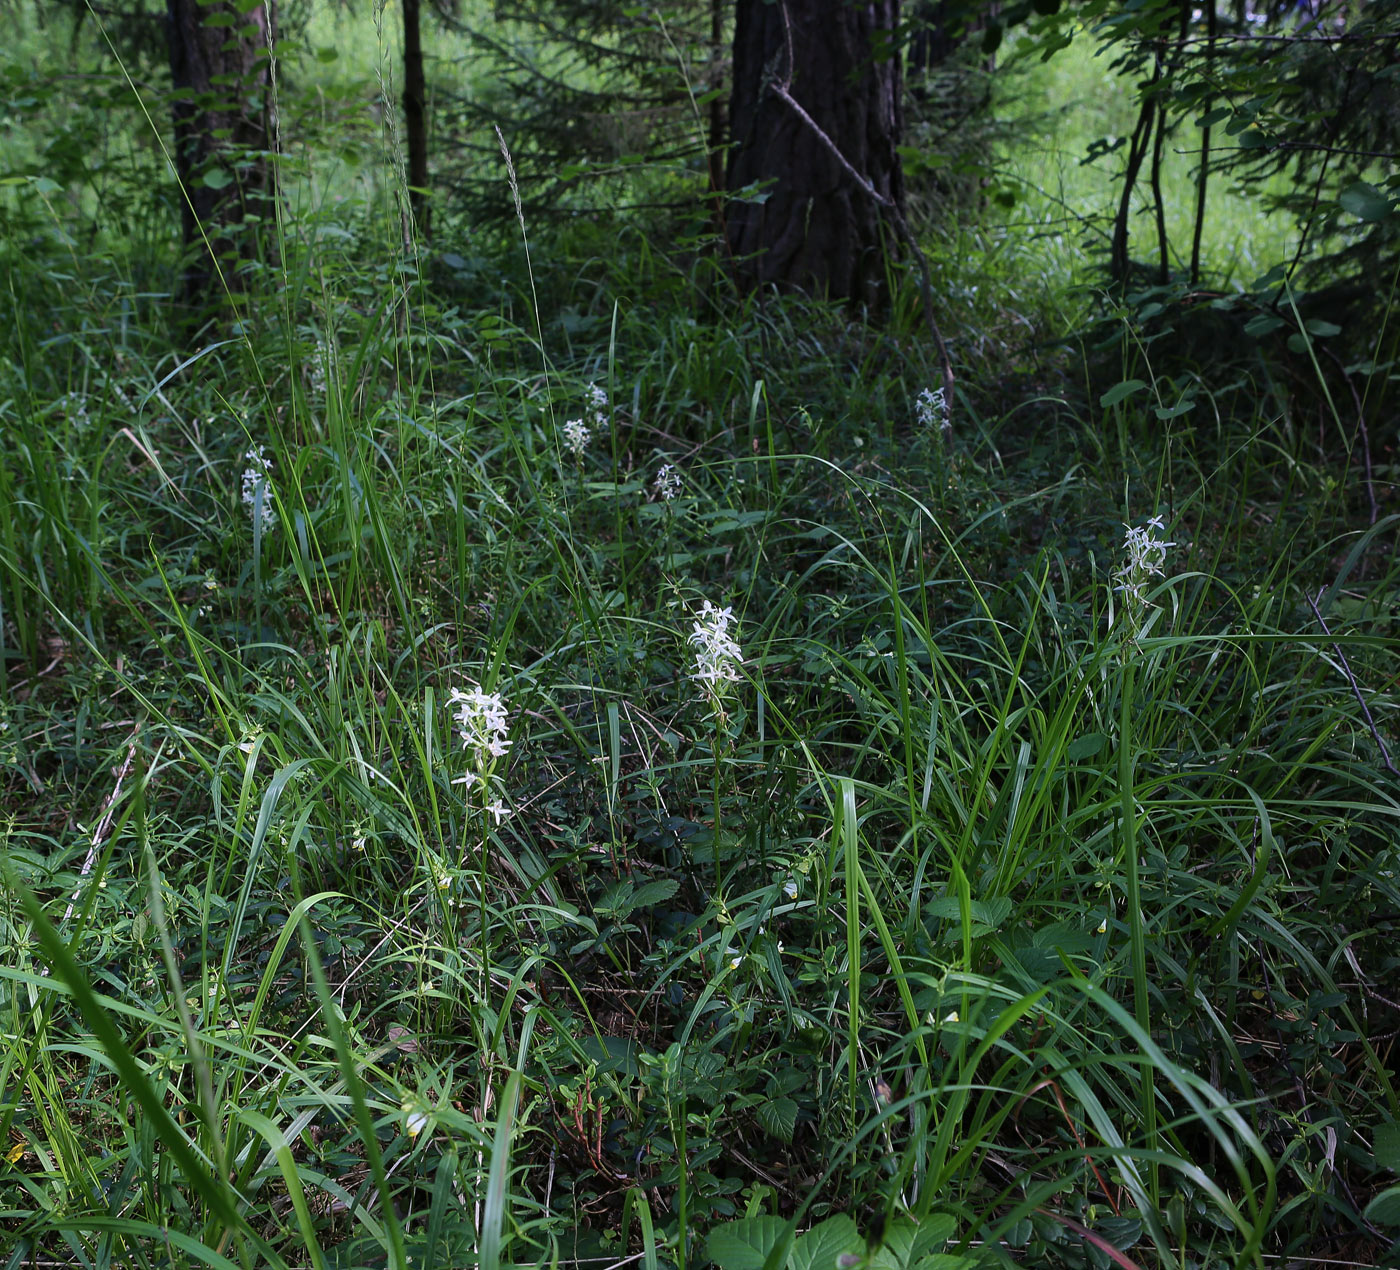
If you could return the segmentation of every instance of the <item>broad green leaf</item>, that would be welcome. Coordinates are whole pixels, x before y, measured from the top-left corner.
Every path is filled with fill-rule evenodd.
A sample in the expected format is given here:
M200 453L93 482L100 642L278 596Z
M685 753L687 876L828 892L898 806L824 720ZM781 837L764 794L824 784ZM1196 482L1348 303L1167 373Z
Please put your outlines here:
M767 1255L787 1229L789 1222L777 1216L757 1216L737 1220L718 1227L711 1231L706 1242L706 1255L722 1270L761 1270Z
M1285 325L1284 320L1275 314L1267 312L1262 312L1253 316L1246 324L1244 328L1246 334L1254 338L1259 338L1272 333Z
M1400 1184L1389 1188L1374 1197L1367 1206L1364 1213L1365 1219L1376 1224L1391 1227L1400 1226Z
M760 1125L769 1135L789 1144L792 1142L795 1130L798 1108L796 1101L786 1096L772 1099L758 1106L757 1115Z
M1342 191L1338 200L1342 208L1364 222L1377 222L1384 219L1390 214L1391 208L1390 202L1383 193L1374 186L1364 181L1357 181Z
M908 1270L912 1267L921 1266L928 1257L944 1255L940 1251L956 1234L956 1220L950 1215L936 1212L917 1224L907 1218L895 1218L886 1228L882 1245L870 1263L870 1270Z
M1147 387L1146 382L1139 379L1128 379L1107 390L1100 398L1100 405L1105 408L1115 406L1130 396Z
M789 1262L790 1270L845 1270L837 1264L840 1257L849 1255L862 1256L866 1253L866 1243L852 1219L843 1213L822 1222L797 1240Z
M659 879L645 883L637 889L632 897L632 909L646 909L662 903L675 895L679 888L679 882L674 879Z
M1374 1155L1377 1166L1400 1174L1400 1123L1388 1122L1377 1126L1374 1132Z
M1066 755L1072 761L1077 761L1097 755L1103 748L1108 739L1103 732L1094 732L1078 738L1070 743L1066 748Z

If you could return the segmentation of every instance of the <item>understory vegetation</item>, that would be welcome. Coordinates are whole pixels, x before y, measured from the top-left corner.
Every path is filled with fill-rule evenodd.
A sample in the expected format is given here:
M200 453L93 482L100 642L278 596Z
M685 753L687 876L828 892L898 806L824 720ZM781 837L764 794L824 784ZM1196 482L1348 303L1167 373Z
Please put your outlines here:
M958 180L937 164L909 179L957 385L947 397L910 261L895 262L888 323L796 297L732 294L708 206L472 225L439 211L431 243L404 232L390 60L289 61L279 104L286 155L275 262L249 271L235 321L188 339L172 316L179 204L139 102L156 103L108 61L60 119L68 28L11 49L0 260L10 317L0 338L0 1263L12 1266L627 1266L761 1270L1394 1264L1400 1219L1400 782L1394 284L1385 277L1376 326L1344 330L1284 282L1294 223L1221 191L1205 246L1209 304L1181 307L1189 283L1105 285L1088 202L1112 203L1107 166L1085 168L1067 99L1104 92L1102 66L1078 47L988 98L1016 127L984 134L999 157ZM466 176L530 203L529 175L484 152ZM1357 434L1348 387L1368 402L1369 434Z

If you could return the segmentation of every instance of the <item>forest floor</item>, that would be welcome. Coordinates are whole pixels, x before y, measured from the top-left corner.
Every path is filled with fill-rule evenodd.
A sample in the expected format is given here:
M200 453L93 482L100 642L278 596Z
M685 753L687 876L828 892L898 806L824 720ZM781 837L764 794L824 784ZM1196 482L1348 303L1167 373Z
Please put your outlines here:
M84 207L34 183L9 190L0 458L0 1241L17 1265L716 1265L725 1270L1385 1264L1400 1220L1395 1042L1400 1023L1400 684L1395 425L1378 415L1365 445L1328 397L1311 333L1253 338L1245 311L1084 290L1088 251L1027 188L1027 150L1006 159L1019 208L928 230L958 386L946 402L905 270L891 323L870 329L828 305L729 294L703 249L680 258L608 216L403 247L391 185L307 182L277 266L235 329L183 353L166 304L174 264L132 178L128 234L81 240Z

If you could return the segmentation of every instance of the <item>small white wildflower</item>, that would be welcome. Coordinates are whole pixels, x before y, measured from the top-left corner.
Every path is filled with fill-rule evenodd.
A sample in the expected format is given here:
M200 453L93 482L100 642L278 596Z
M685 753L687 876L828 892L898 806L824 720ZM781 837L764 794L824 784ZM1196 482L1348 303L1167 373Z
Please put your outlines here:
M736 949L731 946L726 949L726 956L730 970L737 970L743 962L743 956Z
M270 530L274 523L271 474L272 464L263 446L254 446L244 454L245 467L241 479L241 500L250 510L255 522L259 522L264 533Z
M1105 917L1100 923L1096 929L1097 934L1102 935L1107 932L1107 918Z
M696 650L693 677L712 693L718 691L720 683L737 681L740 677L739 668L743 660L740 648L730 633L730 627L735 621L732 607L718 608L705 600L688 640Z
M587 391L590 406L594 413L594 424L600 430L606 429L608 423L607 414L609 403L607 391L591 382Z
M926 388L922 389L916 398L915 407L918 420L921 426L928 429L936 427L943 429L947 428L948 412L945 390L941 387L937 389Z
M1115 590L1121 592L1138 607L1145 606L1147 600L1143 589L1151 576L1163 576L1168 549L1178 544L1153 536L1166 531L1161 517L1153 517L1141 529L1125 525L1125 542L1126 563L1114 576L1120 581Z
M352 849L357 852L363 853L366 849L367 840L365 836L361 835L353 838L352 843Z
M798 893L798 885L795 879L790 879L782 885L783 894L790 900L796 900Z
M957 1011L954 1010L945 1015L942 1021L945 1024L956 1024L960 1022L960 1017Z
M590 430L581 419L573 419L565 422L562 429L564 436L565 443L575 456L581 456L588 444L591 436Z
M405 1114L405 1125L406 1131L410 1137L415 1137L428 1127L430 1120L428 1113L420 1107L410 1104L404 1104L402 1109Z
M453 689L449 697L448 706L456 709L458 729L465 749L474 751L479 762L483 764L490 759L503 757L509 748L507 709L500 693L484 693L479 689L468 691Z
M660 467L653 485L656 496L668 503L677 496L681 488L681 478L674 465L668 463Z
M511 814L510 810L504 806L501 801L498 799L493 801L486 806L485 811L491 814L494 818L494 824L499 825L503 819Z

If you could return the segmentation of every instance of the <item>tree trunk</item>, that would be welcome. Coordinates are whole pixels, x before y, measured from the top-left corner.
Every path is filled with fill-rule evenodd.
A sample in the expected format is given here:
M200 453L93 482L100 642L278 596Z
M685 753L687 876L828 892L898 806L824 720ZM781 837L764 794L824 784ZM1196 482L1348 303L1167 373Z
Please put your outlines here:
M275 32L275 10L271 1L244 12L228 0L167 0L167 35L173 86L174 158L181 187L183 238L188 260L178 295L182 303L200 310L218 306L225 285L232 294L243 289L240 263L269 255L275 232L275 179L269 157L273 147L269 67Z
M428 159L426 113L426 86L421 35L421 0L403 0L404 52L404 80L403 103L408 156L407 176L411 211L418 231L426 238L430 232L430 212L428 198Z
M903 209L903 176L897 149L901 128L901 71L896 49L899 0L865 3L843 0L738 0L734 44L734 84L731 107L732 147L726 179L731 196L759 186L730 204L725 224L741 282L849 300L880 310L887 300L884 255L897 237L880 202Z

